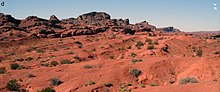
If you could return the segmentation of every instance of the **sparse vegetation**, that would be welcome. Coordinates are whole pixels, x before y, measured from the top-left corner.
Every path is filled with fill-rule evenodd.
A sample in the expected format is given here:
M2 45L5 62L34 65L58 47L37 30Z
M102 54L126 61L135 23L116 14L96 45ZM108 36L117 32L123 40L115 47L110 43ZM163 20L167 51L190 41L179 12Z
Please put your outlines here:
M74 52L70 52L68 53L69 55L74 54Z
M37 92L57 92L53 89L54 88L49 87L45 88L40 91Z
M220 54L220 51L216 51L216 52L213 53L215 54Z
M149 43L147 44L150 45L152 44L152 40L148 38L146 38L145 42Z
M129 71L130 73L131 74L136 78L141 74L141 70L137 69L132 69Z
M179 83L182 84L194 83L198 83L197 79L193 77L185 77L187 78L180 79Z
M140 41L138 41L135 46L138 47L144 46L144 43Z
M79 56L77 54L76 56L75 54L74 59L79 60L80 60Z
M30 78L36 77L36 76L32 74L28 74L27 77Z
M135 53L131 53L130 57L131 56L133 58L137 56Z
M28 57L26 60L26 61L30 61L34 59L32 57Z
M92 65L84 65L83 68L89 69L95 67Z
M63 83L60 79L56 78L52 78L51 80L50 78L50 85L53 86L57 86L61 84L62 83Z
M151 86L158 86L158 84L154 82L149 84Z
M4 67L0 67L0 74L3 74L7 72L6 68Z
M114 56L109 56L110 59L114 59Z
M37 53L45 53L45 50L41 49L37 50Z
M154 46L152 45L148 45L147 49L150 50L154 49Z
M203 52L203 51L199 49L196 51L196 55L200 57L202 56Z
M92 85L97 84L93 81L91 79L88 83L88 85Z
M132 63L141 62L144 60L140 59L132 59L131 61Z
M84 47L82 45L78 45L78 49L79 47L80 49Z
M108 82L108 83L103 84L107 87L109 87L113 86L113 84Z
M68 60L61 60L60 64L70 64L70 61Z
M140 87L143 88L146 86L144 84L140 84Z
M18 70L22 67L17 63L12 63L14 64L10 64L11 69L14 70Z
M159 45L158 41L156 41L155 40L154 45Z
M130 45L126 48L128 49L131 49L132 47Z
M52 61L51 64L53 66L55 66L59 64L57 61Z
M120 88L119 88L118 92L131 92L131 91L128 87L132 85L126 84L120 84Z
M90 51L96 52L95 51L97 50L95 48Z
M16 79L14 79L10 80L8 83L7 81L6 87L8 90L13 91L19 91L20 89L20 84L18 84Z

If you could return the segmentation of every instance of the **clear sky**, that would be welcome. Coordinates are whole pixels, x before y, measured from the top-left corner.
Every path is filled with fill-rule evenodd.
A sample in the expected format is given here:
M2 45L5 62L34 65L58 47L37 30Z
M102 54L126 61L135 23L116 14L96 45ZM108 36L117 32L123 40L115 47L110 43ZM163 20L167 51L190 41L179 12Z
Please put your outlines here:
M68 18L72 17L76 17L81 14L87 13L92 11L105 12L111 15L112 18L129 18L131 23L135 23L140 22L146 20L151 24L157 26L155 27L160 27L173 26L182 30L183 31L213 31L220 30L220 0L0 0L0 2L4 1L5 5L4 7L0 6L0 12L10 14L16 18L23 19L31 15L35 15L39 17L49 19L50 15L54 14L60 19ZM215 5L212 3L216 3L217 10L213 9Z

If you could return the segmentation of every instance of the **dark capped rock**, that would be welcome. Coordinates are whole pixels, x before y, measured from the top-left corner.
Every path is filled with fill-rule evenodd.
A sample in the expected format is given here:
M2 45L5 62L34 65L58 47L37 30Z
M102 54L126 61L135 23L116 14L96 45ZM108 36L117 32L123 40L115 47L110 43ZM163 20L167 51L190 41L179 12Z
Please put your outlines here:
M79 16L77 19L80 21L97 21L106 20L110 20L111 16L110 18L110 15L104 12L93 12L85 14Z

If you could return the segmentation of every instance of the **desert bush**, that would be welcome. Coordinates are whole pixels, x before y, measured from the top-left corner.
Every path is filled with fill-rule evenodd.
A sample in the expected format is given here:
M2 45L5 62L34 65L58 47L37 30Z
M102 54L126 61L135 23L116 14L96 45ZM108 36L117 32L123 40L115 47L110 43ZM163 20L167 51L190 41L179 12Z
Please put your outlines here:
M198 83L199 82L195 79L197 78L189 77L185 77L187 78L180 79L179 83L182 84L194 83Z
M57 92L53 89L54 88L49 87L45 88L40 91L37 92Z
M79 60L80 60L79 56L77 54L76 56L75 54L74 59Z
M105 83L104 86L109 87L113 86L113 84L108 82L109 83Z
M203 52L203 51L199 49L199 50L196 51L196 55L200 57L202 56Z
M68 60L61 60L60 64L70 64L70 61Z
M74 54L74 52L70 52L67 54L71 55L69 54Z
M132 54L130 56L134 58L134 57L138 56L134 53L130 53Z
M155 41L154 43L155 45L159 45L158 41Z
M220 54L220 51L216 51L216 52L213 53L215 54Z
M144 84L140 84L140 87L143 88L146 86Z
M14 64L10 64L11 69L13 70L17 70L21 68L21 66L17 63L12 63Z
M158 86L158 84L154 82L149 84L151 86Z
M150 43L148 42L152 43L152 40L148 38L146 38L145 42L147 42Z
M0 67L0 74L3 74L7 72L6 68L4 67Z
M131 49L132 47L130 45L126 48L128 49Z
M42 63L39 65L46 67L48 67L50 65L46 63Z
M97 50L95 48L90 51L96 52L95 51Z
M56 78L51 78L50 81L50 85L53 86L57 86L61 84L62 83L63 83L60 79Z
M19 91L20 89L20 84L18 84L16 79L14 79L10 80L8 83L7 81L6 87L8 90L13 91Z
M32 74L28 74L27 77L29 78L36 77L36 76Z
M89 69L95 67L92 65L84 65L83 68Z
M26 61L30 61L34 59L32 57L28 57L26 60Z
M91 79L88 83L88 85L92 85L97 84L93 81Z
M55 66L59 64L57 61L52 61L51 64L53 66Z
M138 41L135 46L138 47L144 46L144 43L140 41Z
M141 74L141 70L137 69L132 69L129 71L130 73L131 74L136 78Z
M78 45L78 49L79 47L80 49L84 47L82 45Z
M148 45L147 49L150 50L154 49L154 46L152 45Z
M38 52L36 53L45 53L45 50L41 49L36 51Z
M131 61L132 63L141 62L144 60L140 59L132 59Z

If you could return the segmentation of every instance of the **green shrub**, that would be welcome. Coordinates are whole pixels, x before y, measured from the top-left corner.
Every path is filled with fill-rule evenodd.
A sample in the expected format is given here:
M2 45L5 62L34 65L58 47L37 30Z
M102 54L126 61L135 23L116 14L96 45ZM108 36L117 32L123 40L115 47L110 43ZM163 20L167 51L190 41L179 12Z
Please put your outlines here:
M147 49L150 50L154 49L154 46L152 45L148 45Z
M61 84L62 83L63 83L60 79L56 78L52 78L51 80L50 78L50 85L53 86L57 86Z
M38 52L36 53L45 53L45 50L41 49L36 51Z
M28 57L26 60L26 61L30 61L34 59L32 57Z
M137 69L132 69L129 71L130 73L131 74L136 78L141 74L141 70Z
M144 60L140 59L132 59L131 61L132 63L141 62Z
M27 77L29 78L36 77L36 76L32 74L28 74Z
M57 61L52 61L51 64L53 66L55 66L59 64Z
M220 51L216 51L216 52L213 53L215 54L220 54Z
M103 84L107 87L109 87L113 86L113 84L108 82L108 83Z
M133 58L137 56L135 53L131 53L131 57L133 57Z
M95 51L97 50L95 48L90 51L96 52Z
M0 67L0 74L3 74L7 72L6 68L4 67Z
M8 83L7 81L6 87L8 90L13 91L19 91L20 87L20 84L18 84L16 79L14 79L10 80Z
M67 54L74 54L74 52L70 52Z
M140 41L138 41L135 46L138 47L144 46L144 43Z
M199 82L195 79L197 78L189 77L185 77L187 78L180 79L179 83L182 84L194 83L198 83Z
M149 86L158 86L158 84L154 82L149 84L151 85Z
M199 50L196 51L196 55L200 57L202 56L203 52L203 51L199 49Z
M52 88L48 87L46 88L45 88L40 91L37 92L57 92Z
M91 79L88 83L88 85L92 85L97 84L93 81Z
M145 42L152 43L152 40L148 38L146 38Z
M95 67L92 65L84 65L83 68L89 69Z
M74 56L74 59L79 60L80 59L78 55Z
M158 41L155 41L154 43L155 45L159 45Z
M21 66L17 63L12 63L14 64L10 64L11 69L13 70L17 70L21 68Z
M59 63L64 64L70 64L70 61L68 60L63 60Z

